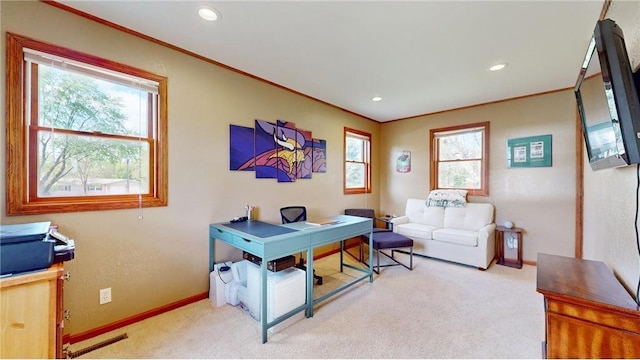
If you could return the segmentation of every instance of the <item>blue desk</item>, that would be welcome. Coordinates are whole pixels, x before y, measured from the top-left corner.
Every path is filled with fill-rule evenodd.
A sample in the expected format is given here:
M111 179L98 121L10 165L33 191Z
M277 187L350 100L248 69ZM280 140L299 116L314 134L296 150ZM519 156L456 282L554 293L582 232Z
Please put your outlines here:
M307 317L313 317L313 305L369 277L369 282L373 282L373 262L369 262L368 268L343 263L343 240L362 235L369 234L369 258L373 258L372 233L372 219L343 215L339 215L330 218L339 221L335 224L321 226L311 225L301 222L279 225L275 225L257 221L249 221L241 223L226 223L210 224L209 231L209 272L213 271L215 260L215 240L217 239L229 245L262 258L261 271L262 282L261 291L261 311L262 343L267 342L267 330L299 312L305 310ZM306 301L303 305L276 319L269 323L267 321L267 290L267 262L288 255L295 254L301 252L306 252L307 265L306 280ZM346 267L363 272L363 275L316 299L313 294L313 250L317 247L340 241L340 272Z

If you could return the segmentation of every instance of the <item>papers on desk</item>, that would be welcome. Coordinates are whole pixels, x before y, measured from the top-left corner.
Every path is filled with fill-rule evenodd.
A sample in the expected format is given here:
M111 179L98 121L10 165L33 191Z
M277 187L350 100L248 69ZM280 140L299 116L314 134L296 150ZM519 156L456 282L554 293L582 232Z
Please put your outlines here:
M331 219L322 219L318 220L310 220L306 221L306 224L318 226L328 225L335 224L339 223L339 220Z

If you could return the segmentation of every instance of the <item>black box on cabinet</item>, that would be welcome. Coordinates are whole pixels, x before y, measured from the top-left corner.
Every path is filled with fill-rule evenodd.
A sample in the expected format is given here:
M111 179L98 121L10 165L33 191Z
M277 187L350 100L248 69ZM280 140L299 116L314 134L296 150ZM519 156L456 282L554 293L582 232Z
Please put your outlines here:
M293 255L289 255L275 260L272 260L267 263L267 268L269 271L276 272L295 266L295 258ZM243 258L248 260L257 265L261 265L263 259L259 257L245 251L243 253Z

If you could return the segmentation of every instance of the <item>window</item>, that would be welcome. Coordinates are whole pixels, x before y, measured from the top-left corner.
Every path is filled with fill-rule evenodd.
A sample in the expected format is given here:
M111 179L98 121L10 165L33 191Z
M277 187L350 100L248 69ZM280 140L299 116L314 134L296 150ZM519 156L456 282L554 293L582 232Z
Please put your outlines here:
M344 145L345 153L344 176L344 194L350 194L371 193L371 183L370 176L371 172L370 165L370 151L371 135L367 133L352 129L345 128L344 133L345 144Z
M8 33L6 74L7 106L7 215L18 215L163 206L167 205L167 78L132 67L24 37Z
M485 122L445 128L435 129L430 130L431 152L431 189L467 189L471 195L479 195L488 196L489 192L488 180L489 176L489 123Z

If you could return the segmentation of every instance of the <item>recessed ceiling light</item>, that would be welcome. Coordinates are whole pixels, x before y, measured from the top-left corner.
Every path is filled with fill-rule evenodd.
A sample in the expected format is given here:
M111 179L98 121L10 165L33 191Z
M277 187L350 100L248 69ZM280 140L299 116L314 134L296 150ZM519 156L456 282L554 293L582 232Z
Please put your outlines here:
M498 71L503 69L509 64L505 63L501 63L503 64L497 64L489 68L490 71Z
M218 13L214 10L208 7L201 7L198 12L199 16L205 20L210 21L215 21L219 18Z
M375 102L381 101L382 99L381 97L377 96L375 98L374 96L371 100Z

